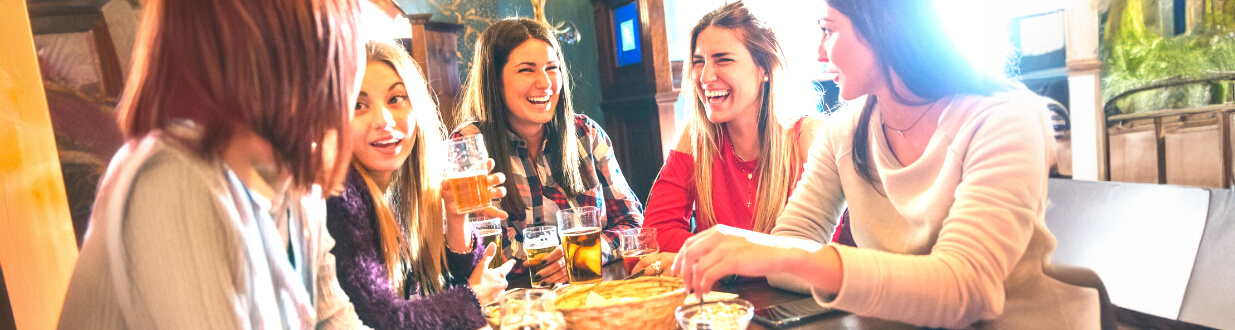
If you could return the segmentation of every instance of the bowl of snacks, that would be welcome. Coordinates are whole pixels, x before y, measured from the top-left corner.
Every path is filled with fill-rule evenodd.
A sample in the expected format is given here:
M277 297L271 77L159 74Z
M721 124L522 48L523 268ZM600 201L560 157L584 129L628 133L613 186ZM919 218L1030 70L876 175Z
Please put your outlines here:
M700 329L721 330L743 330L747 328L753 316L753 305L747 301L736 298L724 300L712 301L681 306L676 309L674 314L681 329L690 330Z
M563 315L567 328L584 330L597 329L603 330L618 329L671 329L675 327L673 312L675 307L681 305L686 295L682 287L682 281L678 278L654 276L626 280L610 281L569 290L558 296L555 307Z

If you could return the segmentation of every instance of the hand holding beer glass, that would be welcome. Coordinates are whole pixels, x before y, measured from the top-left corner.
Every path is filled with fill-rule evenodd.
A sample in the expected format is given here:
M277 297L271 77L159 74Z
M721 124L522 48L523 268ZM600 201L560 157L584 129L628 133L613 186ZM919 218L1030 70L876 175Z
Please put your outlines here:
M620 231L621 255L627 274L633 274L634 268L644 256L655 254L659 252L659 245L657 239L656 228L641 227ZM648 275L659 275L659 268L655 274L648 273Z
M490 204L491 197L489 192L490 182L488 173L491 166L482 134L477 134L447 140L447 165L445 182L451 189L455 203L455 212L461 214L479 210Z
M557 211L558 224L562 238L567 267L571 283L596 283L602 280L602 265L601 254L602 250L601 233L601 208L586 206Z
M525 264L529 270L531 286L535 288L539 288L552 287L553 282L547 281L545 276L539 273L549 264L560 258L560 251L557 258L550 259L550 254L559 248L560 244L560 238L556 227L552 226L535 226L524 229L524 246L527 257Z

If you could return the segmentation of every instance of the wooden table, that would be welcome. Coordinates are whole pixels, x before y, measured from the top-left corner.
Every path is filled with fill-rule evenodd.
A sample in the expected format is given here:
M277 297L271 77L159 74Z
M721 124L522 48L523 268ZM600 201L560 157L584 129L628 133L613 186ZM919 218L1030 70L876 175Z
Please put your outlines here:
M916 327L901 323L841 312L825 316L792 326L777 329L916 329ZM764 279L720 287L718 291L738 294L740 298L748 301L757 309L792 301L811 296L772 287ZM608 263L603 268L603 281L617 280L624 279L627 275L621 261ZM530 280L525 276L510 279L510 288L523 288L530 287ZM748 329L757 330L769 329L757 323L752 321Z

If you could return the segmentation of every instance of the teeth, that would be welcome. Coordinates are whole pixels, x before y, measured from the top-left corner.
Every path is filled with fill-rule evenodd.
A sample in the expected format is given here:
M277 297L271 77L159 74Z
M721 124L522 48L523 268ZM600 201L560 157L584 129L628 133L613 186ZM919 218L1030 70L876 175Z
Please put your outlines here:
M550 95L546 95L542 97L531 97L527 98L529 101L534 102L548 102L551 96Z
M705 95L710 98L713 97L721 97L729 95L730 91L726 90L705 90Z

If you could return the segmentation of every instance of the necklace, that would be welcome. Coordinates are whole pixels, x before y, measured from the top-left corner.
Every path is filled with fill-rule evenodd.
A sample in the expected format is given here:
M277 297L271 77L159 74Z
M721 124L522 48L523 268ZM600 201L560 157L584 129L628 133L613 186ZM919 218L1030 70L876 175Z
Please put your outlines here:
M748 208L752 207L753 201L751 196L752 192L752 186L753 174L756 169L752 167L749 171L742 166L743 161L738 156L732 141L727 132L726 132L725 136L729 145L729 147L734 156L735 162L735 167L741 172L745 174L748 180L747 185L746 203Z
M909 126L903 129L898 129L887 124L883 119L883 113L880 118L881 123L885 128L890 129L898 133L901 137L905 137L903 132L911 129L925 117L928 113L932 111L942 98L935 101L930 104L930 105L926 110L922 111L918 118L913 121Z

